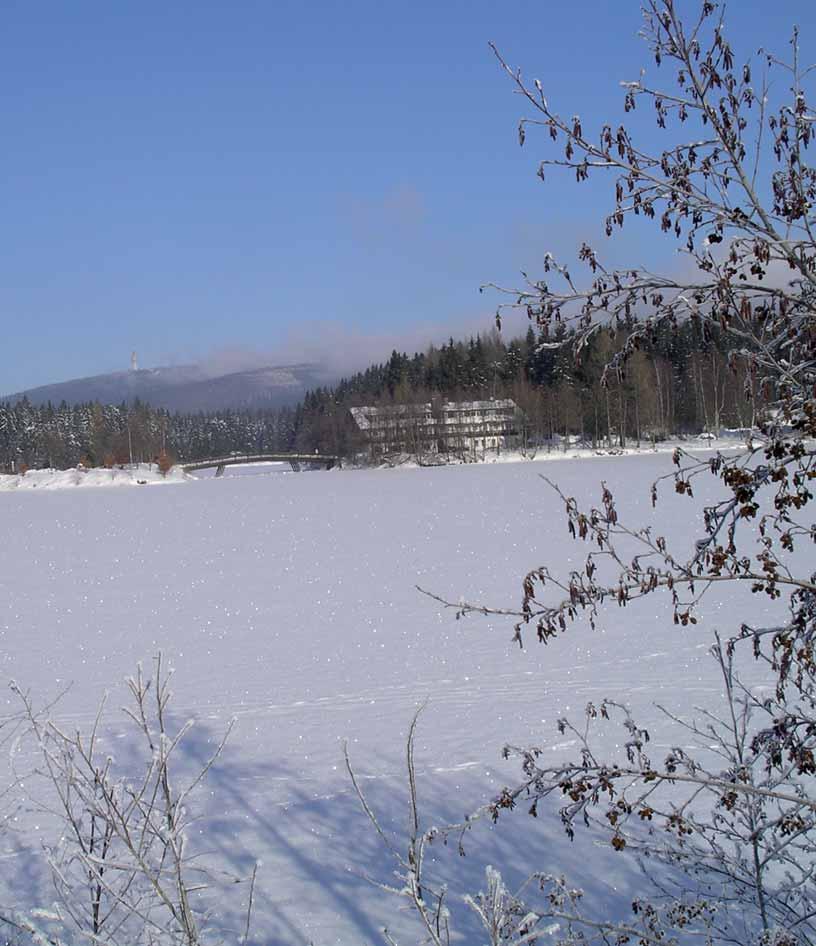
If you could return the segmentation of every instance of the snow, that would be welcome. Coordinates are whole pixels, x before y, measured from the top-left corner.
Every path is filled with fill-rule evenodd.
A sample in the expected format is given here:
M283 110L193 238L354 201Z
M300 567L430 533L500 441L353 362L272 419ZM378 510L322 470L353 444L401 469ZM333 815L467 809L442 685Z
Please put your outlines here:
M187 474L178 465L163 476L154 464L135 464L111 469L77 467L66 470L49 469L31 470L22 475L0 474L0 491L24 489L57 489L98 487L160 485L176 484L215 476L215 467ZM732 449L744 440L744 432L736 432L730 437L726 432L719 437L707 433L689 440L661 442L655 446L631 445L625 448L590 447L575 443L558 443L526 450L485 448L469 459L482 463L505 463L557 461L607 456L637 456L649 453L671 453L679 446L688 453ZM292 472L291 463L278 461L259 461L226 467L222 475L231 477L275 473ZM420 465L407 456L382 465L384 469L395 467L412 468ZM454 465L461 461L450 457L449 464ZM496 401L501 406L506 402Z
M27 489L51 490L72 488L137 486L150 485L175 484L183 482L188 478L181 469L173 469L164 477L154 465L145 464L124 468L101 469L103 468L87 469L82 467L66 470L47 469L39 470L30 470L22 475L14 475L0 474L0 491Z
M88 729L105 689L112 689L102 748L124 766L135 764L130 729L118 709L128 698L122 681L161 650L175 669L173 719L196 721L183 745L188 765L206 760L234 716L238 725L204 786L187 803L199 813L192 840L220 869L245 876L260 859L251 942L261 944L378 943L385 922L399 941L417 942L412 919L364 878L394 882L389 857L360 810L343 766L344 739L365 791L387 830L401 836L407 825L404 739L414 712L427 700L415 743L420 797L426 826L457 820L518 776L515 765L500 758L503 743L545 743L554 756L566 748L554 722L608 696L624 699L647 724L658 747L670 738L654 702L683 714L717 699L717 671L707 652L715 627L726 633L771 606L746 593L710 599L696 628L672 626L667 601L654 597L624 609L610 608L596 633L581 625L545 648L529 640L524 652L511 643L510 620L460 619L415 589L502 606L518 604L522 574L545 561L566 570L584 563L587 547L568 541L560 501L540 479L540 462L506 462L420 469L322 471L188 480L184 489L57 489L64 474L27 474L0 499L4 528L0 630L0 675L46 701L71 684L53 712L71 729ZM484 886L485 865L500 867L511 890L528 867L566 873L600 901L639 882L633 863L582 834L570 845L554 820L531 821L522 810L494 828L480 822L465 840L468 858L439 847L434 871L459 875L472 894ZM672 539L691 544L701 533L698 506L667 488L653 511L648 486L672 466L665 453L562 460L553 476L584 503L598 498L601 479L615 491L620 514L635 523L653 523ZM40 846L49 836L49 816L31 801L43 787L27 779L15 832L0 834L1 903L48 909L53 901ZM241 886L219 900L216 924L241 930ZM112 471L67 472L83 485L104 480ZM20 772L30 765L35 748L22 742L16 763ZM694 485L698 498L714 486Z
M630 441L626 447L600 445L595 447L583 443L577 436L565 441L562 437L549 444L539 445L522 450L517 448L493 447L475 449L464 459L449 455L444 458L425 457L419 464L413 456L407 454L390 456L381 464L380 469L407 468L437 465L454 465L473 462L486 464L531 462L546 463L568 460L595 459L605 457L671 455L678 449L692 455L714 451L727 452L744 447L747 438L744 431L723 431L720 436L702 434L692 438L666 440L651 444L644 441L639 445ZM367 456L362 465L364 469L369 463Z

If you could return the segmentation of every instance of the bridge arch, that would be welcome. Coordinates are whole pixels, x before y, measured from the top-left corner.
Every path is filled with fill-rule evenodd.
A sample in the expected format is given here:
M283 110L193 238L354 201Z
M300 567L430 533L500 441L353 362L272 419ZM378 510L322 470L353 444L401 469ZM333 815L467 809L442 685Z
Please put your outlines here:
M216 468L216 476L221 476L228 466L252 464L267 462L288 462L296 472L306 468L318 466L328 470L340 464L340 457L334 455L295 453L276 453L272 454L242 455L231 455L226 457L212 458L180 464L185 473L192 473L200 470Z

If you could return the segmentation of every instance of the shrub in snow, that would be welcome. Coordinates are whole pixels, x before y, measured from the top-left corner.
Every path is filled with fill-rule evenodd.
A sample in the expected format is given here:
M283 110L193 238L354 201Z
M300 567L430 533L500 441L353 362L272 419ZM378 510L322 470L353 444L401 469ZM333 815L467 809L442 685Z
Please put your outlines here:
M175 729L170 722L171 674L158 656L153 679L144 677L141 666L127 682L132 701L124 710L135 745L130 752L131 764L124 770L102 746L103 701L91 731L84 733L65 729L46 713L37 712L27 694L14 687L22 707L20 719L29 726L40 752L40 763L27 780L45 779L62 831L45 847L57 899L53 912L22 915L0 909L0 920L38 943L59 943L63 936L74 942L128 946L196 946L223 941L208 925L207 893L215 882L215 875L190 847L188 832L193 819L192 796L222 752L231 727L203 765L184 779L175 775L192 720ZM245 936L248 932L255 875L250 876ZM219 875L221 885L239 880Z
M160 453L157 459L157 466L162 475L166 476L169 471L173 468L175 462L173 458L163 449Z

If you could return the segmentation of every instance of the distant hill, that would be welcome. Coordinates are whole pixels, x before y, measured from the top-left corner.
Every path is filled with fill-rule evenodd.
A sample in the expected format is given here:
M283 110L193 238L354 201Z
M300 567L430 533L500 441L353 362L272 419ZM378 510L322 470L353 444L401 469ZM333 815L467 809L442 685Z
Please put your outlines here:
M184 412L213 411L230 408L267 408L293 405L301 400L306 391L332 380L320 365L304 364L269 366L218 374L197 365L162 367L153 369L115 372L42 386L10 394L0 399L15 402L25 397L33 404L83 403L93 401L108 404L117 404L139 400L155 407Z

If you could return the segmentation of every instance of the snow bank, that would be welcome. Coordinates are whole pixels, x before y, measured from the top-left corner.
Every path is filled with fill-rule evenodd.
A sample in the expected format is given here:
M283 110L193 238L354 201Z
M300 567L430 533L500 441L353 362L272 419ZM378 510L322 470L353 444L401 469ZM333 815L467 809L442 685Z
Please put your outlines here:
M122 469L86 469L82 467L68 470L45 469L41 470L30 470L23 475L0 475L0 491L6 491L22 489L44 489L49 490L79 487L111 487L181 483L190 478L179 468L174 468L164 477L154 466L141 465Z
M689 454L701 452L732 451L745 445L746 436L732 436L725 432L720 437L704 434L684 439L665 440L653 444L644 440L640 446L630 443L626 448L601 446L591 447L578 441L567 443L563 441L522 449L489 449L468 455L467 459L452 457L442 459L434 455L419 464L413 455L405 454L391 457L376 468L383 469L453 466L474 463L494 464L499 463L541 462L590 459L601 457L665 455L671 454L678 448ZM367 464L345 463L346 468L367 468Z

